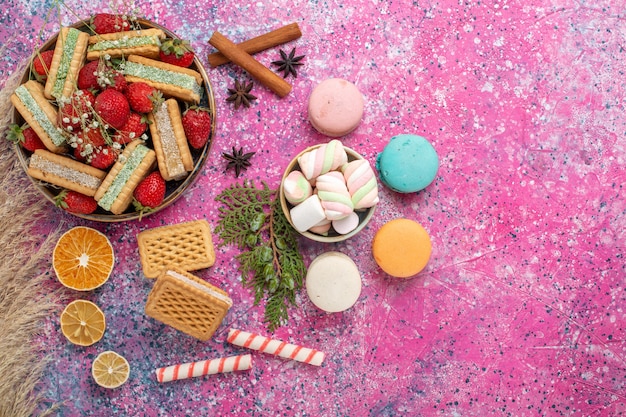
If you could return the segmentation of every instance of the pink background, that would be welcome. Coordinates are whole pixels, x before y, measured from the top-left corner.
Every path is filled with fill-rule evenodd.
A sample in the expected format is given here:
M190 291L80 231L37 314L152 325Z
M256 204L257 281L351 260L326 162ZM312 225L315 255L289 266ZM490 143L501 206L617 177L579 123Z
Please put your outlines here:
M102 341L86 349L69 344L58 329L58 317L51 317L42 330L41 346L51 359L39 389L48 404L64 402L57 415L109 415L454 416L618 415L626 412L625 276L626 204L624 199L626 119L624 110L626 28L623 2L578 0L478 1L283 1L251 3L152 0L135 2L140 14L190 40L207 69L217 98L218 130L205 168L192 188L175 205L143 220L117 224L93 223L68 215L51 206L40 222L43 236L60 223L63 230L79 224L98 228L110 237L118 258L112 279L104 286L86 295L67 291L67 299L86 297L103 306L109 325ZM257 152L243 177L276 187L289 160L307 146L328 141L307 123L306 101L315 84L335 76L353 81L365 96L366 108L362 124L342 141L373 162L392 135L412 132L429 138L442 162L435 182L420 194L400 195L380 185L381 202L370 225L358 235L339 245L299 241L307 264L323 251L338 250L354 258L362 274L363 291L355 307L343 313L326 314L316 309L302 291L287 326L278 329L273 337L325 351L328 357L321 368L254 353L254 370L158 385L153 372L156 367L249 352L224 342L229 327L267 334L262 322L263 307L252 307L252 294L242 287L232 257L239 252L231 247L217 248L217 264L197 274L229 292L235 303L213 340L203 343L143 315L143 307L152 283L141 274L135 236L149 227L202 218L216 226L216 195L236 180L220 155L234 146ZM249 109L235 110L225 99L235 77L247 79L247 73L232 65L209 69L206 57L213 49L206 43L216 29L237 43L294 21L301 26L303 37L282 48L306 55L290 94L282 100L258 83L252 92L259 98ZM410 280L393 279L378 269L371 255L371 240L379 226L402 215L420 222L432 236L433 255L425 271ZM13 0L0 13L0 38L9 39L0 63L0 85L31 52L59 28L55 13L45 25L51 1ZM113 349L127 357L133 370L127 385L111 391L96 387L90 376L90 362L100 351ZM65 25L111 7L111 2L67 2L77 16L64 9L60 15ZM280 57L277 48L256 55L266 65ZM61 287L51 274L50 291Z

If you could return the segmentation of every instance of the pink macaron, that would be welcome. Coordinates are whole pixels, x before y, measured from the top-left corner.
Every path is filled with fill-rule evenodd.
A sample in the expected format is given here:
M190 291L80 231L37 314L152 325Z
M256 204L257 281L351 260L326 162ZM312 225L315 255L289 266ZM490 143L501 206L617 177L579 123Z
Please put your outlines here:
M308 114L311 125L319 132L330 137L337 137L344 136L353 131L360 123L363 115L364 107L364 100L362 95L358 88L352 83L346 80L339 78L331 78L322 82L314 88L309 98L308 107Z

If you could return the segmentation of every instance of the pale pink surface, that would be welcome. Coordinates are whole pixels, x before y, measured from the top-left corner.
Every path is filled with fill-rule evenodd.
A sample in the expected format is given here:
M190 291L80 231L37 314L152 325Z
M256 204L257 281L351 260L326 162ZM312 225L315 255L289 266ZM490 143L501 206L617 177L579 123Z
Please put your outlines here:
M153 0L136 2L143 15L189 39L206 65L209 36L215 29L238 42L294 21L300 24L304 37L283 48L306 55L290 94L282 100L258 84L252 92L260 98L250 109L236 110L224 100L235 78L247 75L232 64L208 71L217 95L218 131L208 163L195 185L173 206L140 222L110 225L84 222L50 207L49 216L41 221L42 236L57 226L87 224L107 233L120 257L111 281L86 297L103 306L109 325L102 341L88 349L67 345L52 316L40 341L51 361L39 392L50 402L66 401L58 415L244 415L353 416L618 415L626 412L625 271L626 207L624 76L624 5L606 1L555 0L390 2L365 1L213 3ZM239 252L227 247L217 248L217 264L199 275L229 292L235 304L213 340L203 344L144 316L143 307L152 283L141 276L135 235L146 228L204 217L215 226L217 207L213 197L235 180L220 155L234 145L258 151L244 177L277 187L285 166L303 148L329 140L308 124L306 103L313 86L334 75L353 80L365 97L366 109L360 125L344 142L372 162L391 136L406 132L428 137L439 154L441 166L435 182L419 194L401 195L380 186L380 202L370 225L352 239L333 245L300 240L307 264L320 253L335 249L354 258L363 276L363 294L349 311L328 315L317 310L302 293L288 325L276 331L273 337L323 350L327 356L321 368L265 356L255 357L253 370L159 385L153 375L155 367L245 353L224 342L230 326L264 334L261 307L252 307L252 293L241 287L233 258ZM379 226L402 215L420 222L430 232L434 254L426 270L411 280L392 279L381 272L371 258L370 241ZM0 65L0 76L7 77L35 46L50 3L18 0L0 14L0 37L9 40ZM127 384L114 392L95 387L88 372L92 358L105 349L114 349L128 358L133 371ZM81 17L109 7L106 1L71 4ZM256 55L266 65L280 56L276 48ZM42 29L45 37L58 29L55 17ZM65 11L65 23L76 19ZM60 288L51 277L50 289Z

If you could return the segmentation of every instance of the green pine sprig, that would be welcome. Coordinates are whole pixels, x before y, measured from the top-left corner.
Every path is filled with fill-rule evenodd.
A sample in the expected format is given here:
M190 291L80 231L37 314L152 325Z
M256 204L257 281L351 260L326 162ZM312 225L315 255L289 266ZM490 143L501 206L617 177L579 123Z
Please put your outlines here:
M254 291L254 305L258 305L265 299L264 321L271 332L288 322L288 307L296 305L296 294L302 287L306 268L298 248L297 236L285 217L277 197L278 192L269 188L264 181L261 188L257 188L251 180L242 184L233 184L216 197L216 201L222 204L219 208L219 219L215 231L221 241L220 245L236 245L242 252L235 257L239 264L238 269L242 277L242 284Z

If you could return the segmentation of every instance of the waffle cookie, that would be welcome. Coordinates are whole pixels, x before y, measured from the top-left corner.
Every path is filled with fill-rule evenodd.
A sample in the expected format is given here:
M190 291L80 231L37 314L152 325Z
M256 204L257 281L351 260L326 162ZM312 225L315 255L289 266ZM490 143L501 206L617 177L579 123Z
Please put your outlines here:
M98 169L65 156L59 155L43 149L38 149L31 155L27 172L32 178L38 179L57 186L78 192L90 196L94 195L107 174L106 172Z
M94 60L104 55L108 55L112 58L117 58L130 55L136 55L153 58L158 58L161 42L166 36L162 29L153 28L95 35L89 37L89 45L87 49L87 60Z
M94 195L95 200L97 201L99 206L115 214L121 214L127 209L133 198L133 192L139 183L153 170L156 159L154 151L145 146L141 140L135 140L126 146L123 152L117 160Z
M215 264L215 256L210 227L206 220L198 220L178 224L158 227L140 232L137 237L140 258L144 275L148 278L156 278L165 267L176 266L191 271L207 268Z
M43 85L34 80L30 80L19 86L11 96L11 101L15 108L29 125L33 128L48 150L54 153L63 153L67 151L66 140L65 136L57 129L57 109L44 97L44 89Z
M144 82L161 91L165 96L178 98L187 102L199 103L202 90L201 88L203 82L201 74L194 70L173 65L156 60L135 55L130 55L127 60L124 67L124 74L127 82Z
M145 314L176 329L203 341L209 340L220 325L223 319L232 305L232 301L226 292L189 273L177 268L167 268L159 275L148 297L145 308Z
M49 99L64 97L69 97L75 89L79 72L83 65L86 57L89 35L75 28L63 27L60 31L57 39L48 77L45 86L45 96Z
M166 181L173 180L179 180L187 176L187 173L193 169L193 161L186 136L183 128L180 110L178 103L175 99L168 99L154 112L148 115L150 122L149 126L157 159L159 170L162 176Z

